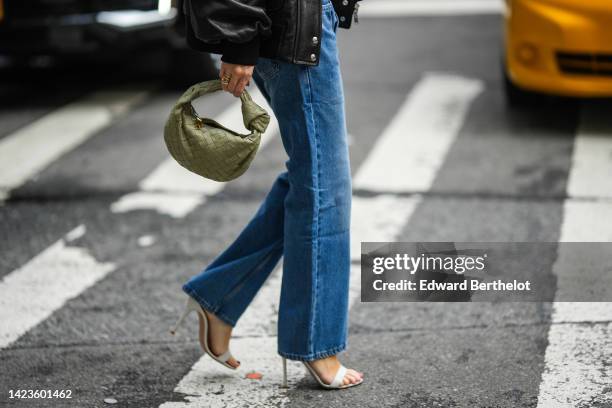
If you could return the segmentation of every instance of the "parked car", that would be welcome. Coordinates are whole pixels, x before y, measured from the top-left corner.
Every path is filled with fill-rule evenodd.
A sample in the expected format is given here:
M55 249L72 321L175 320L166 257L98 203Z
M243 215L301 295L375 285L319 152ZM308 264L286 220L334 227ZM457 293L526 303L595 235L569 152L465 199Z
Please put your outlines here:
M612 0L506 0L506 11L504 19L504 32L505 48L503 66L506 83L506 94L510 103L521 103L531 96L533 92L556 95L582 97L612 97Z
M189 50L182 34L183 24L179 0L0 0L0 55L23 62L39 56L50 56L63 58L76 57L89 60L113 60L129 62L135 51L151 49L166 51L167 63L171 73L188 70L198 70L202 80L202 71L210 70L212 66L209 55Z

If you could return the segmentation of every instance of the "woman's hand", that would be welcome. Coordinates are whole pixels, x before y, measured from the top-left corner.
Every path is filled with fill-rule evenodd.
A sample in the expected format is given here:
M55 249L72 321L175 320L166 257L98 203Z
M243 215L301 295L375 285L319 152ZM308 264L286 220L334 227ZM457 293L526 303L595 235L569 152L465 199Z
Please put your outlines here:
M223 90L233 94L234 96L239 97L245 88L250 82L253 73L254 67L253 65L240 65L223 62L222 61L220 71L220 77L223 81L224 76L231 77L228 85L223 84L222 86Z

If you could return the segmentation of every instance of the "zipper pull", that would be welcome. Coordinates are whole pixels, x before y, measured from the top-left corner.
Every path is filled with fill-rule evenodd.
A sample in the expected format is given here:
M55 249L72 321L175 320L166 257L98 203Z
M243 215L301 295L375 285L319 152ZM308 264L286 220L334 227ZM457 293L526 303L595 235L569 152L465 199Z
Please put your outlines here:
M357 1L354 6L353 15L354 21L355 23L359 23L358 11L359 7L359 3Z

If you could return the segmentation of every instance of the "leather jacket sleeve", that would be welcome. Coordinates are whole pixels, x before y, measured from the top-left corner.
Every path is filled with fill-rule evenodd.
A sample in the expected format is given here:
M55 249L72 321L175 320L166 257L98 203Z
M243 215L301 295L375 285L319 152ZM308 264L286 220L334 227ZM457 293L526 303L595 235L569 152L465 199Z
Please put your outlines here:
M271 20L266 13L266 0L185 0L183 4L186 17L195 37L201 41L208 43L220 43L223 50L222 61L244 65L255 65L259 52L259 45L260 37L269 35L271 31Z

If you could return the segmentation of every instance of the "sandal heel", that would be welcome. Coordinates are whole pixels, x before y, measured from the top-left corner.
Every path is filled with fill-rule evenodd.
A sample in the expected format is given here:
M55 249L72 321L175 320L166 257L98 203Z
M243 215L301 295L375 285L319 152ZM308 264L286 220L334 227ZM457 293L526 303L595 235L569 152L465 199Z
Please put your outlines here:
M182 312L174 326L170 329L170 334L175 335L178 329L184 321L187 316L190 312L195 310L192 304L192 299L193 298L189 297L186 302L183 312Z
M284 357L282 358L283 370L283 378L281 386L281 388L288 388L287 377L287 367L286 358Z

